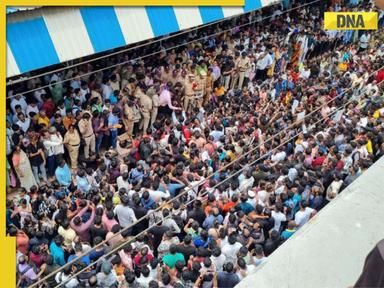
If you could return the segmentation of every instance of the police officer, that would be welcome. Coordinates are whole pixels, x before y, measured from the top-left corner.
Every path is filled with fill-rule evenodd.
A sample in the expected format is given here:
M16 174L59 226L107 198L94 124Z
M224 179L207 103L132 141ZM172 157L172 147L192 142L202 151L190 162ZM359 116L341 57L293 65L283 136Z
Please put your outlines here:
M134 102L130 100L128 100L124 105L124 114L123 121L127 135L130 137L128 138L132 138L133 134L134 125L134 121L135 115L133 107L134 106Z
M159 96L156 92L155 88L152 87L147 90L147 94L152 100L152 108L150 125L154 125L153 124L156 120L158 112L158 108L160 104L159 103Z
M188 80L185 81L184 86L184 98L183 107L184 111L188 112L188 107L191 101L193 101L194 96L195 92L194 90L196 85L197 85L195 81L195 75L193 74L189 74L188 76Z
M84 112L81 119L78 124L81 135L85 142L84 151L85 157L89 159L89 151L90 151L95 154L95 137L92 125L91 117L92 117L90 113L88 111L84 111Z
M242 52L241 56L238 61L236 69L238 74L238 78L239 82L238 89L242 89L243 83L244 83L245 73L250 66L250 60L246 52ZM236 86L236 83L235 84Z
M197 84L197 87L195 91L195 95L198 97L197 100L197 104L199 108L201 108L206 91L206 80L207 72L206 74L205 70L201 70L196 80Z
M145 89L145 84L143 84L139 83L138 87L136 87L140 90L136 92L139 99L140 103L140 109L142 116L142 121L140 124L140 130L142 127L143 134L145 134L150 123L151 117L152 108L153 108L152 98L143 92Z

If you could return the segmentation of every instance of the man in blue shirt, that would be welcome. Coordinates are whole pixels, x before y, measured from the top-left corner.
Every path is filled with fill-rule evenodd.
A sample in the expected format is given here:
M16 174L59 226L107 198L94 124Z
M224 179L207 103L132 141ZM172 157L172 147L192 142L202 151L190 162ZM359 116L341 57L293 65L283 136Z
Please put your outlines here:
M209 229L214 227L215 221L216 221L220 224L224 223L223 222L223 217L219 212L218 208L214 207L216 208L211 209L210 214L204 221L203 223L203 227L208 230Z
M90 191L91 187L91 186L88 181L86 177L85 172L84 170L79 170L77 176L76 175L77 189L81 192L82 192L86 194Z
M62 247L63 239L64 238L60 235L57 235L51 243L50 246L50 253L52 256L54 260L54 263L59 265L61 266L65 265L64 251Z
M154 209L156 203L155 202L150 196L149 192L148 191L144 191L141 198L141 203L146 210L149 210Z
M75 250L75 254L70 255L68 258L68 262L70 262L75 259L80 257L83 253L82 243L76 243L74 248ZM81 262L85 264L87 266L91 264L90 259L88 255L85 255L79 259L79 262Z
M168 186L166 186L169 192L172 197L172 198L176 196L176 192L180 189L184 187L185 185L181 183L171 183L169 178L166 174L163 178L164 183L167 185ZM159 188L159 190L165 192L161 185Z
M246 215L253 211L254 209L254 208L248 201L247 202L248 198L247 194L243 193L245 194L242 194L240 200L241 198L241 203L238 204L240 208Z
M61 186L68 187L71 183L72 181L71 172L68 166L65 161L66 160L62 160L55 172L55 175L57 180Z
M116 148L117 144L118 127L117 126L119 123L119 118L118 116L120 112L120 109L116 107L115 107L109 115L108 118L108 126L110 130L111 134L111 140L113 149L114 148Z

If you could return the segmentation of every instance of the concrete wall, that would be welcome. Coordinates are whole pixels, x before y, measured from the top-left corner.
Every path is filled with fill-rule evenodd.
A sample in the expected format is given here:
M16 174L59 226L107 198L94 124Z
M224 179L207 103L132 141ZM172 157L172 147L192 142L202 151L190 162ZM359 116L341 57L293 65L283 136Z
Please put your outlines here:
M298 288L335 287L346 287L354 285L361 273L366 256L379 240L384 239L384 157L382 157L361 176L324 208L307 224L273 253L269 258L254 274L247 277L237 286L239 288L262 287L275 288L292 287Z

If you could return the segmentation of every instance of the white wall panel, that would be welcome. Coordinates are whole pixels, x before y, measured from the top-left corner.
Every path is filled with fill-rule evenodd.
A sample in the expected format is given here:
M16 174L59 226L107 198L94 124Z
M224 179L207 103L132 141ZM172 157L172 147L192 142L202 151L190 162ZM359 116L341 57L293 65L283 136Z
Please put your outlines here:
M7 77L9 77L20 74L20 72L14 57L10 48L8 44L7 43L6 58L6 62L7 60L6 67L6 73Z
M241 7L222 7L223 12L224 16L224 18L233 16L242 14L244 13L244 9Z
M60 61L66 61L95 53L79 10L78 7L60 7L56 8L51 7L43 10L43 16Z
M280 2L279 0L260 0L262 5L262 7L266 7Z
M146 12L144 7L114 7L125 41L129 44L149 39L154 37L153 31Z
M201 25L203 23L200 12L198 7L173 7L179 26L180 30L181 30Z

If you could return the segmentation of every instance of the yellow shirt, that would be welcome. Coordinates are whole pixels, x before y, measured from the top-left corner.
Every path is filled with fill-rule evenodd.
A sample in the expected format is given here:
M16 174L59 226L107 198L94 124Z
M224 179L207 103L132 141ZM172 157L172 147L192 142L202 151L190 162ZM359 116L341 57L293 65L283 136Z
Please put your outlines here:
M58 233L64 238L64 246L69 247L71 247L71 244L73 240L76 236L76 232L71 228L68 228L66 231L61 225L58 229Z
M50 120L49 119L47 116L43 118L44 117L38 116L38 124L43 124L46 126L44 127L49 127Z
M113 198L113 203L115 206L121 203L120 197L119 197L118 193L114 195Z
M235 154L231 151L227 151L226 155L230 157L233 162L236 158Z
M366 148L369 154L372 154L373 152L372 144L371 140L368 140L366 146Z

